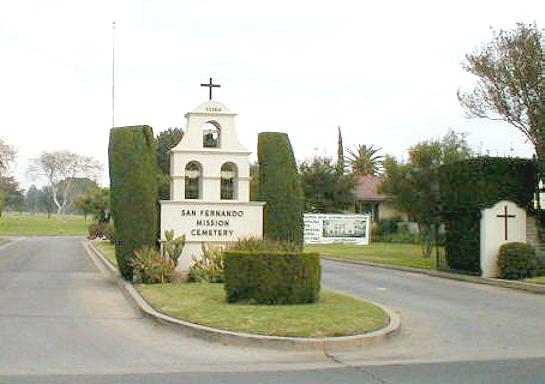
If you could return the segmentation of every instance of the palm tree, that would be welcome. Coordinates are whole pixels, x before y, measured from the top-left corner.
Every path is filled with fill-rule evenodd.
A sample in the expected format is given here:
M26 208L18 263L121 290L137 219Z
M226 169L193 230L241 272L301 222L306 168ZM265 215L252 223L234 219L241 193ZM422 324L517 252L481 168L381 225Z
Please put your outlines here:
M348 156L348 161L354 174L361 176L369 175L376 176L382 172L382 163L385 156L378 154L382 149L371 145L360 145L355 146L355 150L347 149Z

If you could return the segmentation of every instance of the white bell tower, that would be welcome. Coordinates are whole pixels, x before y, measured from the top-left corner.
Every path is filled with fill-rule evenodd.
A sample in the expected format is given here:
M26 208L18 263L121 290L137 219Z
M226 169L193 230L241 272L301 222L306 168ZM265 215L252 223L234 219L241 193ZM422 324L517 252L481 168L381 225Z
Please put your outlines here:
M211 100L212 79L209 84L202 85L210 87L210 99L185 115L187 124L183 137L179 144L170 151L170 200L161 200L161 238L164 239L164 231L174 229L176 236L186 235L186 245L179 262L182 269L187 269L192 263L192 256L199 257L202 253L202 245L213 246L222 246L241 238L254 237L261 238L263 233L263 202L250 202L250 196L249 151L239 142L235 127L235 115L224 104Z
M194 111L186 113L187 127L182 139L178 145L171 150L170 165L170 171L172 179L171 188L171 200L180 201L192 199L213 202L211 201L233 200L243 202L249 202L249 157L250 153L239 141L236 133L234 119L236 115L229 110L224 104L216 101L210 101L200 104ZM232 196L224 190L228 187L226 179L231 179L233 191ZM187 176L192 176L189 171L193 172L194 182L186 181ZM187 186L192 191L185 191Z

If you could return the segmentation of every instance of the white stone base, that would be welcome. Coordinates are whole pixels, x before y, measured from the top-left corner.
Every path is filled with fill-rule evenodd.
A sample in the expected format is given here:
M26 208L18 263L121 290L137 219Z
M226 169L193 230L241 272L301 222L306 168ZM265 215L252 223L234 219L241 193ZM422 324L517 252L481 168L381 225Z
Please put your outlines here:
M202 243L210 247L220 247L243 238L255 237L262 238L263 234L263 202L240 202L234 201L206 202L191 200L183 201L161 201L161 240L164 240L164 234L166 230L174 230L176 236L186 235L186 244L179 261L179 269L186 270L193 264L192 256L202 257Z

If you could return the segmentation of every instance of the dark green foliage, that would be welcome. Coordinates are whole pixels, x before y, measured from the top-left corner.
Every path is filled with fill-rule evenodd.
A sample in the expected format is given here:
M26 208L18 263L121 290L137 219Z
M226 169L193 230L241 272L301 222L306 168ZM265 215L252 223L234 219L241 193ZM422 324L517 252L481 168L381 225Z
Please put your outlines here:
M463 271L475 274L481 274L480 265L480 210L473 210L473 211L462 212L445 216L445 255L447 264L450 269L458 271Z
M260 304L299 304L316 302L319 298L321 272L319 255L308 253L290 253L228 251L224 253L225 273L225 289L228 302L244 302Z
M19 183L12 177L0 177L0 190L2 190L4 197L5 208L12 211L17 211L21 212L24 208L25 196L24 190L20 188Z
M424 257L430 257L434 246L438 258L438 244L440 224L440 212L439 169L441 165L469 158L472 154L464 135L451 131L438 140L431 140L418 143L409 149L409 162L401 163L388 155L383 162L386 175L383 185L383 191L393 197L392 203L399 209L407 213L418 225L422 248Z
M391 235L396 234L401 231L400 230L399 226L402 221L401 217L397 216L399 217L394 217L390 219L381 219L378 223L375 233L377 235Z
M262 239L254 237L249 237L240 239L233 243L228 246L228 251L244 251L255 252L259 251L280 252L293 252L295 253L303 251L301 245L290 242L274 240L270 239Z
M169 151L179 143L183 136L183 131L179 128L168 128L168 129L159 133L156 139L156 148L158 160L158 163L160 171L158 175L159 191L159 198L162 200L166 200L170 199L170 162Z
M157 207L158 199L157 177L158 171L156 154L152 128L148 126L132 126L132 127L111 128L109 147L109 166L112 216L115 224L116 242L116 256L120 271L124 278L132 281L133 269L130 263L135 251L145 246L155 247L158 233L157 229L158 221Z
M344 174L339 171L329 158L316 156L310 160L302 162L300 166L300 172L305 201L304 200L305 212L328 213L336 213L345 211L354 207L355 198L354 193L356 178L354 174Z
M411 233L408 227L408 223L402 221L401 217L395 217L390 219L383 219L378 222L376 227L373 231L372 241L378 242L408 244L419 244L421 241L420 236L416 233Z
M100 223L109 223L111 218L110 201L110 192L108 188L95 188L85 194L81 195L75 199L75 205L78 210L86 216L89 214L93 215L94 220Z
M528 210L532 210L532 202L535 185L535 164L531 160L516 158L480 157L444 165L440 168L441 212L445 225L446 235L445 241L447 262L450 268L469 272L480 273L480 224L481 210L492 206L502 200L508 200L516 203L521 207Z
M535 250L532 246L526 243L518 242L514 242L501 245L498 260L498 266L500 270L500 278L507 279L522 279L535 276L537 271L537 260Z
M265 237L278 240L283 240L300 244L303 244L303 218L304 200L300 177L297 171L297 167L291 145L287 134L274 132L259 133L258 142L259 182L259 200L267 203L264 210L264 233Z

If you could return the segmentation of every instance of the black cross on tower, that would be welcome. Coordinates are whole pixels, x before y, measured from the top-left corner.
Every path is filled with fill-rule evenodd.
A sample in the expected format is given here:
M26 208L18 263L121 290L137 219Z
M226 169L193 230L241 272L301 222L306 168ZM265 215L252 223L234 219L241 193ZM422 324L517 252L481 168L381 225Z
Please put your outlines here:
M498 218L504 218L504 223L505 239L507 242L508 238L508 219L511 218L515 218L515 215L509 215L507 206L504 206L504 214L502 215L497 215Z
M201 87L209 87L209 101L212 100L212 88L217 87L221 87L221 85L217 84L213 84L212 78L210 78L208 84L200 84Z

